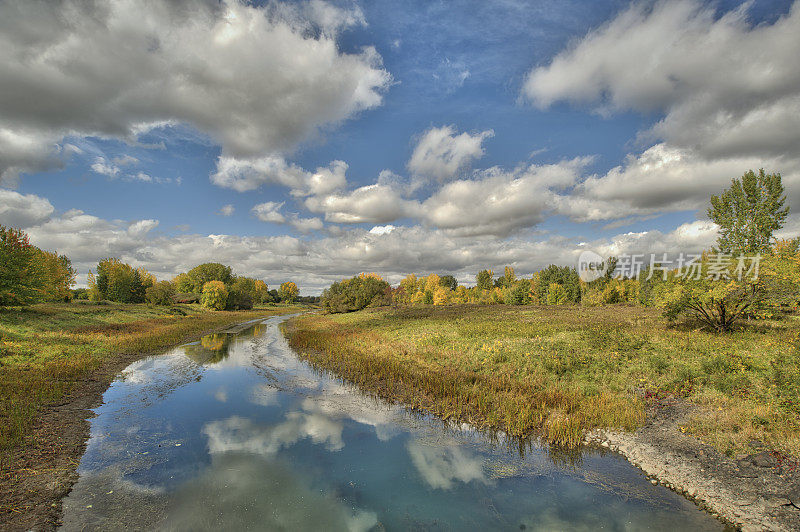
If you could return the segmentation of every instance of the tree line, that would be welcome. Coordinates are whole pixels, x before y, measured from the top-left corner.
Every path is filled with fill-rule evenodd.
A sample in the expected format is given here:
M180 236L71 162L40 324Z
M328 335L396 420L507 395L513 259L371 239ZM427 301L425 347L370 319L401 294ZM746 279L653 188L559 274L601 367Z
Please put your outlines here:
M21 230L0 225L0 307L29 305L33 303L85 299L96 302L107 301L122 303L147 303L166 306L178 303L199 303L206 308L216 310L234 310L251 309L255 305L300 302L316 302L317 298L301 297L296 283L289 281L282 283L278 289L270 289L264 281L234 274L231 267L218 263L204 263L178 275L170 281L158 279L144 268L137 268L116 258L107 258L99 261L94 272L90 271L87 280L88 288L73 289L77 273L68 257L32 246L27 235Z
M695 259L694 275L686 275L680 267L672 269L658 264L648 265L637 275L614 275L619 262L617 257L608 257L604 274L590 282L583 281L574 267L552 264L526 278L518 278L513 267L507 266L499 277L490 268L478 271L473 287L459 286L454 276L431 274L422 278L410 273L395 288L376 274L364 274L332 284L322 295L322 307L329 312L346 312L382 305L406 306L476 304L547 305L580 305L591 306L625 304L658 307L669 320L690 317L718 331L730 330L742 318L766 318L797 310L800 299L800 239L778 240L773 237L774 232L783 227L788 213L780 174L769 173L748 171L719 196L712 196L708 215L720 228L717 245ZM742 272L742 256L758 257L757 272Z

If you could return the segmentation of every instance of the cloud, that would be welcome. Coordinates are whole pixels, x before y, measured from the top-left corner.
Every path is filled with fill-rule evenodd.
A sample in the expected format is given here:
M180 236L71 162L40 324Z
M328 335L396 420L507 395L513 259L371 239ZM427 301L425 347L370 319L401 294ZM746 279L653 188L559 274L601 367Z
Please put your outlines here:
M235 211L235 207L231 204L226 204L222 206L217 214L221 216L229 217L233 215Z
M275 223L284 223L286 220L284 216L280 211L284 204L283 202L267 202L255 205L252 209L253 214L261 221Z
M124 166L135 165L139 163L139 160L135 157L128 155L121 155L123 156L114 157L112 160L113 163L121 167Z
M414 217L418 212L418 203L411 200L404 199L401 192L394 186L377 183L357 188L349 192L345 192L322 196L313 196L306 199L304 203L305 207L312 212L323 213L326 221L337 223L369 223L376 224L385 223L407 217Z
M490 138L495 134L491 129L472 135L465 132L457 135L454 126L444 126L439 128L432 128L426 131L420 138L408 163L409 170L416 175L434 179L440 182L450 180L469 167L473 161L483 156L484 152L482 144L485 139Z
M100 7L76 0L49 2L14 0L0 4L0 171L3 181L12 181L19 172L46 169L59 164L59 141L66 136L95 136L133 141L141 134L166 125L187 124L222 146L223 157L249 158L289 151L324 127L379 105L392 77L382 68L380 55L371 47L349 54L341 52L336 40L337 30L364 22L359 10L342 10L319 1L293 6L274 2L260 8L237 0L155 3L138 0L111 3Z
M286 420L273 426L261 426L248 419L236 416L208 423L201 430L208 438L208 447L211 454L234 452L246 452L254 454L273 455L283 448L288 447L305 438L310 438L315 444L325 444L329 450L338 450L343 447L342 424L323 415L292 412L286 414Z
M97 157L94 162L90 167L96 173L110 177L115 178L119 174L120 170L117 166L109 163L102 157Z
M253 207L252 211L257 218L262 221L279 224L287 224L291 226L301 233L308 233L317 230L321 230L324 226L322 220L316 217L302 218L296 213L290 213L287 217L280 212L285 202L266 202Z
M25 228L38 224L47 220L54 211L54 207L47 199L31 194L24 195L11 190L0 188L0 224L10 227Z
M527 275L550 264L574 264L581 249L588 247L604 254L667 252L675 251L696 252L709 247L716 237L716 227L709 222L699 221L681 225L670 232L654 230L638 233L623 233L610 238L590 239L580 235L572 237L536 235L529 232L513 233L504 238L466 236L458 231L433 228L424 225L384 227L373 231L371 227L347 229L323 234L313 239L302 239L291 236L246 236L182 233L173 236L157 231L159 220L108 221L75 209L57 214L46 199L0 189L1 206L13 206L0 211L0 223L7 224L16 217L28 217L22 224L34 245L68 255L79 273L78 282L85 285L87 272L103 257L115 257L137 267L144 267L161 279L169 279L201 263L212 260L231 265L236 274L262 279L273 287L289 279L297 282L303 294L318 293L332 282L365 271L376 271L393 284L409 273L454 273L461 282L473 283L475 272L484 268L501 269L505 265L513 265L520 275Z
M800 50L800 3L793 4L789 13L770 24L751 25L747 19L750 3L717 17L714 9L693 0L635 4L556 55L547 65L534 68L528 75L521 94L542 109L561 101L592 106L603 115L626 110L663 113L663 118L639 135L639 142L651 144L642 153L629 155L624 163L602 176L593 176L575 191L580 203L591 204L592 215L577 216L584 219L608 219L646 212L695 209L703 205L712 191L718 191L747 170L760 168L783 173L785 185L800 185L800 74L795 51ZM800 203L800 192L794 192L791 203Z
M246 159L220 156L217 161L216 172L211 175L211 182L223 188L229 188L242 192L254 190L266 184L275 184L289 187L294 196L302 196L313 194L327 194L346 186L346 172L348 165L342 161L332 161L328 167L318 167L315 172L309 172L296 165L288 163L281 156L268 156Z
M486 479L483 470L482 462L474 457L470 456L464 451L455 445L447 446L426 444L419 441L412 441L407 444L407 449L414 465L422 478L431 488L450 490L456 480L467 484L473 480L486 483Z
M421 211L428 225L449 230L462 236L477 235L491 235L506 236L515 230L536 225L552 211L557 190L571 186L578 180L580 170L591 160L586 157L548 165L532 165L509 171L493 168L476 173L475 178L455 181L445 185L422 204Z
M324 225L323 221L318 217L300 218L298 215L294 214L290 216L288 223L298 231L302 233L310 233L310 232L323 229Z
M19 174L28 171L45 171L60 168L64 165L64 161L77 149L73 146L68 144L59 144L59 137L44 133L34 132L24 128L13 129L4 127L0 120L0 185L13 186L17 184ZM2 88L2 79L0 79L0 88Z

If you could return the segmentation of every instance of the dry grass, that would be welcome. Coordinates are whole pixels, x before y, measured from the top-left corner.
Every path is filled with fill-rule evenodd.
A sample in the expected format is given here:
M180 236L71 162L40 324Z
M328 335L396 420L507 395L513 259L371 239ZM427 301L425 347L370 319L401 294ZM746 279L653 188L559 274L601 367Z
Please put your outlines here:
M800 424L800 357L797 350L798 324L796 318L745 326L724 336L688 327L670 327L654 310L621 306L597 308L571 307L480 307L460 306L443 308L379 309L337 316L311 315L293 319L287 332L293 345L302 350L310 361L379 394L438 414L507 430L516 435L539 433L548 442L575 445L586 430L598 427L633 428L643 422L646 402L666 394L682 397L698 406L695 417L684 429L730 455L745 449L750 438L760 440L773 448L796 455L800 454L798 431Z

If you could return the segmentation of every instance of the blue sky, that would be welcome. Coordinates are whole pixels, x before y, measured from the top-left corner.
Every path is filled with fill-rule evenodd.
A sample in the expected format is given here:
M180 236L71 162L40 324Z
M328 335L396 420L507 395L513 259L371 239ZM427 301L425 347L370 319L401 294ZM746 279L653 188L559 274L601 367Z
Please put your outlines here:
M752 166L782 172L793 205L800 179L800 75L796 66L800 12L789 1L719 2L403 2L312 2L255 4L202 2L164 4L130 0L98 13L75 1L62 4L7 2L0 10L0 202L0 223L26 228L35 244L70 255L84 278L100 257L118 256L167 278L202 261L220 261L274 284L292 277L305 293L315 293L338 277L376 270L396 282L404 273L450 272L467 282L479 268L512 264L525 275L551 262L568 264L587 246L603 254L701 249L712 243L716 230L703 215L709 195ZM797 232L794 216L785 230Z

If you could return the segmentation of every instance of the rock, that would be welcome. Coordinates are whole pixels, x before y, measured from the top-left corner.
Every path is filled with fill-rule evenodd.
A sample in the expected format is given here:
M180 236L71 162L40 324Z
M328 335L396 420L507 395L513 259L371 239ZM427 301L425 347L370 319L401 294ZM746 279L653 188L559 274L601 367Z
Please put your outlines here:
M747 458L749 462L757 467L768 468L775 467L778 465L778 461L776 457L771 453L766 451L761 451L761 452L751 455Z

